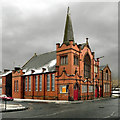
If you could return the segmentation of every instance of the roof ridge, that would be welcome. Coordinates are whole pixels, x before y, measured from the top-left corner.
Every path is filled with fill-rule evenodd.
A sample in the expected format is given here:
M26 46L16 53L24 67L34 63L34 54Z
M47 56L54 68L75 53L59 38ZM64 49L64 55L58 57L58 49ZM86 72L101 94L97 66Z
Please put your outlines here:
M105 65L100 65L100 67L107 66L107 64Z
M22 67L22 68L34 57L36 56L33 55Z
M42 55L54 52L56 51L50 51L52 52L48 52L41 54L40 54L36 56L33 55L22 67L23 68L32 58Z
M46 52L38 55L38 56L50 53L55 52L57 51L50 51L52 52L48 51L50 52Z
M28 60L24 66L21 68L26 69L35 68L36 69L42 66L43 66L48 63L52 60L56 58L56 51L54 50L55 51L51 51L47 52L34 56L29 60Z

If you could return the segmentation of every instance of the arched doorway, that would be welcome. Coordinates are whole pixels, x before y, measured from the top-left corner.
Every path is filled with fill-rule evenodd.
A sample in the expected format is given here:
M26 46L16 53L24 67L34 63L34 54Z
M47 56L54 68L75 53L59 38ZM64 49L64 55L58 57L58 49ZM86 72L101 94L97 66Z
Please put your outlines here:
M74 100L78 100L78 91L79 87L78 83L75 83L74 88Z

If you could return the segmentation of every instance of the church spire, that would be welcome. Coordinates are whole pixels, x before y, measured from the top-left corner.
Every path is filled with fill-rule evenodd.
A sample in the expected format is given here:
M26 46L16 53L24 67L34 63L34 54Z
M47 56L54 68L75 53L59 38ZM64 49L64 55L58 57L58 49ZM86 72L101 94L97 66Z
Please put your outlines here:
M74 43L74 38L72 24L70 15L69 8L68 6L67 12L66 22L64 34L63 44L64 42L67 46L69 44L69 40L73 40Z

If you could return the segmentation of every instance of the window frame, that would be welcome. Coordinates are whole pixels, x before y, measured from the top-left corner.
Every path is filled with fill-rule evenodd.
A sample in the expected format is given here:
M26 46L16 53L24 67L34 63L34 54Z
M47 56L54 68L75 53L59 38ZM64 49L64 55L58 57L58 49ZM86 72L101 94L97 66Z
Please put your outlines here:
M42 91L42 75L40 75L39 78L39 91Z
M50 76L51 75L47 74L47 91L50 91Z
M38 91L38 76L36 74L35 79L35 91Z
M17 87L17 91L16 89L17 93L19 91L18 80L16 81L17 83L16 82L17 86L16 84Z
M28 81L26 80L28 80L26 75L25 80L25 90L26 92L28 88L28 84L27 86Z
M51 74L51 87L52 91L55 91L55 74Z
M94 73L98 73L98 66L96 65L94 65Z
M78 55L74 55L74 65L79 65L79 59Z
M31 91L31 76L28 77L29 82L28 80L29 86L28 87L28 91Z
M16 79L14 82L14 90L16 93Z
M89 93L93 92L93 85L89 85Z
M60 58L60 65L67 65L68 63L68 55L61 55Z
M19 88L18 84L18 80L15 80L14 83L14 92L18 92L19 91L18 87Z
M108 82L109 78L108 69L107 71L106 69L105 76L105 78Z
M84 58L84 78L88 77L87 78L91 78L91 60L89 54L86 54ZM88 58L89 58L89 61L88 61ZM86 58L86 57L88 57ZM88 63L89 62L89 63Z
M88 85L84 84L82 86L82 93L87 93L87 86Z

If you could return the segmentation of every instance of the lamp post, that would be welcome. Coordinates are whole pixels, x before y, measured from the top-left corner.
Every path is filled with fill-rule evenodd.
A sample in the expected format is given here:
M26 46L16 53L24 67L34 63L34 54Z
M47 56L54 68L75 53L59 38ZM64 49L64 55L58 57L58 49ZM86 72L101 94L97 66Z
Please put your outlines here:
M86 77L87 83L87 101L88 99L88 77Z
M7 99L5 98L1 100L5 101L4 102L4 108L6 112Z
M97 97L98 97L98 93L100 92L98 91L99 89L98 89L99 87L97 86L97 81L96 81L96 86L95 86L95 79L97 78L95 77L95 79L93 78L94 79L94 99L96 96L95 96L96 93L95 92L97 88ZM97 61L98 63L97 63L97 68L98 70L97 70L97 77L99 77L99 59L103 58L105 56L97 57ZM98 84L99 84L99 81L98 81ZM94 72L94 74L96 73ZM96 66L94 65L94 66ZM99 80L99 79L98 80ZM97 87L98 87L98 88Z
M105 56L100 56L102 57L97 57L97 59L103 58Z

